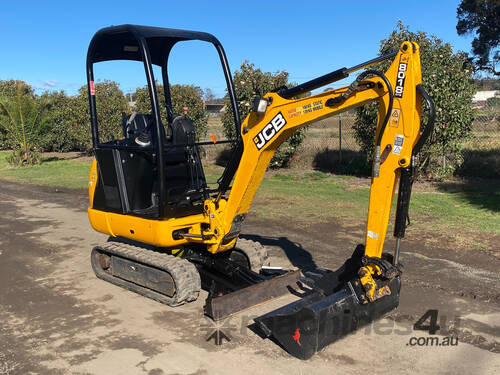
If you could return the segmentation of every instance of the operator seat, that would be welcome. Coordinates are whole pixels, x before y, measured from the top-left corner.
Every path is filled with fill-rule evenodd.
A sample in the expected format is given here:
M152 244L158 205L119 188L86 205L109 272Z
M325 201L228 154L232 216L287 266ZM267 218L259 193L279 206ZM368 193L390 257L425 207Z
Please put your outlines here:
M167 210L174 209L179 214L178 210L182 207L192 206L193 203L204 199L204 190L206 187L206 182L199 154L198 148L195 143L196 138L194 125L190 119L184 116L177 116L173 121L171 125L172 136L171 141L172 147L167 148L165 159L165 167L167 198L168 205Z
M141 146L149 146L153 138L154 131L153 133L152 129L153 119L151 114L143 114L134 112L130 115L124 115L122 119L122 124L124 137L130 143L136 143Z

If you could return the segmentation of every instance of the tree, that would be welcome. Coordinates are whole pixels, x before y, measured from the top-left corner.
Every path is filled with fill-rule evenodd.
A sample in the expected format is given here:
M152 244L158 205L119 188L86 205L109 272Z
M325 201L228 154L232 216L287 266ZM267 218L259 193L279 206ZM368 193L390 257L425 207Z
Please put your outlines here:
M48 112L42 122L41 138L39 145L43 151L52 151L63 152L86 149L89 145L86 141L90 139L90 134L85 134L81 140L79 134L76 130L78 127L78 118L84 123L84 113L86 108L81 108L82 113L79 117L78 112L81 106L77 97L68 96L64 91L55 91L57 92L43 93L40 98L48 103Z
M0 110L2 115L0 118L0 125L4 130L10 145L13 149L13 153L7 159L10 165L22 166L36 164L40 162L40 156L37 147L41 130L41 124L47 108L47 104L45 100L37 99L29 93L29 88L27 88L25 83L17 80L15 96L10 98L5 96L0 99Z
M98 126L100 142L106 142L123 136L122 123L123 115L130 112L126 99L117 82L106 80L95 84L95 89L97 113ZM83 151L90 151L92 147L92 142L90 120L88 105L88 97L87 84L79 88L79 93L75 101L72 105L71 117L69 118L70 126L75 138L76 147Z
M479 70L487 71L495 75L500 76L500 71L496 71L496 67L500 62L500 53L498 49L500 41L500 0L462 0L457 9L457 16L458 20L456 28L459 35L474 33L475 37L472 42L472 51L475 56L474 62Z
M8 99L12 99L14 100L17 94L17 87L19 83L21 85L22 95L29 95L34 97L34 91L32 87L23 81L10 79L11 80L4 80L0 81L0 98ZM3 127L0 126L0 149L6 149L10 148L9 139L7 138L6 131Z
M206 101L212 101L216 99L216 97L211 88L206 88L203 94L203 99Z
M419 31L415 33L411 31L399 21L397 30L393 31L387 39L381 41L380 52L382 54L398 49L403 41L407 40L417 42L420 46L423 84L433 100L436 108L436 118L434 132L420 154L420 165L422 171L434 175L446 175L452 172L462 161L461 155L462 143L472 130L473 120L472 98L475 92L471 78L473 71L464 52L453 53L452 45L443 42L435 36L428 36L425 32ZM377 103L370 104L357 109L357 120L354 126L356 139L370 160L373 156L374 142L377 117ZM386 61L374 67L384 72L392 62ZM443 154L447 157L448 162L445 171L441 167ZM425 124L427 112L424 105L423 111Z
M0 81L0 97L6 97L13 98L17 96L17 91L20 85L21 95L29 95L34 96L34 90L30 85L23 81L10 79L11 80L6 80Z
M203 96L203 92L199 87L191 85L183 85L178 84L170 86L170 92L174 115L186 115L194 124L196 131L196 140L202 139L206 134L208 117L204 109ZM140 113L151 113L151 108L148 88L144 87L136 90L136 101L135 110ZM160 110L161 120L163 124L168 124L163 86L156 84Z
M242 120L247 116L250 111L251 103L254 97L258 95L262 96L280 87L288 85L288 73L285 71L278 71L274 73L267 72L263 72L247 61L245 61L240 65L240 70L235 70L233 79L237 98L238 109ZM287 166L298 148L304 139L305 129L300 129L279 147L269 165L276 168ZM232 106L228 95L227 94L224 101L226 110L221 117L226 137L232 139L236 139L236 133L232 110Z

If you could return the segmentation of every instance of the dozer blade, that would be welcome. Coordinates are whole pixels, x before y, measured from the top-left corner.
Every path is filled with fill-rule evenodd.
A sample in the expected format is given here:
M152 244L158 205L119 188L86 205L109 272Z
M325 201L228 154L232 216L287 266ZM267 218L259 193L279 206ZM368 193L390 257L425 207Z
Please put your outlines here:
M303 360L310 358L316 352L353 331L381 317L398 306L401 282L398 276L388 283L391 293L372 302L363 304L359 301L356 291L350 281L345 284L337 291L329 295L314 291L301 299L255 319L257 325L267 337L271 336L287 351L292 355Z
M282 275L271 278L221 296L213 296L211 292L205 303L205 314L216 320L220 320L251 307L256 306L289 293L289 288L296 286L300 271L290 271Z

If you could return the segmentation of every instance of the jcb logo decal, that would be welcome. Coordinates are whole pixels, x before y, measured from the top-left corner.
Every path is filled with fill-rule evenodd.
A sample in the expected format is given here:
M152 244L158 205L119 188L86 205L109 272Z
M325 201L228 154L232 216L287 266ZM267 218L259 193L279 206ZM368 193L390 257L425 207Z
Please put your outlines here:
M286 120L280 111L262 130L261 130L253 140L258 150L262 149L286 124Z

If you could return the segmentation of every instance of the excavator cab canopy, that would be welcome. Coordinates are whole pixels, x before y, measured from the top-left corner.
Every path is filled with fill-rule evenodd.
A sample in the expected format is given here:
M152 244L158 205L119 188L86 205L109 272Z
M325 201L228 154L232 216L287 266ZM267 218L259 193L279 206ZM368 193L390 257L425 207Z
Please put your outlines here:
M95 34L89 47L88 62L93 63L102 61L117 60L130 60L143 61L143 50L139 48L144 44L150 59L151 63L162 67L168 58L169 53L173 46L179 41L192 40L199 40L211 43L216 46L220 46L220 42L210 33L164 28L133 25L125 24L127 25L113 26L101 29Z
M237 107L234 86L224 49L216 37L208 33L175 29L124 24L119 26L113 26L101 29L95 34L90 43L87 55L87 75L91 112L93 142L94 148L99 141L97 131L97 120L95 114L95 98L93 92L94 80L93 63L116 60L130 60L143 62L149 90L153 117L159 119L159 107L156 92L155 78L153 73L152 64L161 67L164 86L168 119L169 123L173 121L168 81L168 61L170 53L175 44L181 41L198 40L213 44L219 55L227 86L228 93L232 104L233 114L237 128L241 122Z
M91 40L87 56L87 70L88 90L93 146L99 169L99 184L96 188L95 207L104 211L147 217L175 217L192 215L200 210L203 200L207 198L208 191L197 146L211 142L196 142L195 128L189 117L174 113L170 92L168 69L169 55L176 44L183 41L197 40L211 44L217 49L231 102L236 129L240 127L240 117L237 109L235 92L227 59L223 48L218 39L209 33L125 24L104 28L98 31ZM98 113L94 80L94 64L114 60L128 60L143 62L151 106L151 114L134 113L123 116L123 137L117 140L100 139ZM161 70L165 102L160 104L152 65L160 66ZM166 105L166 124L162 124L160 105ZM219 143L232 142L230 139Z

